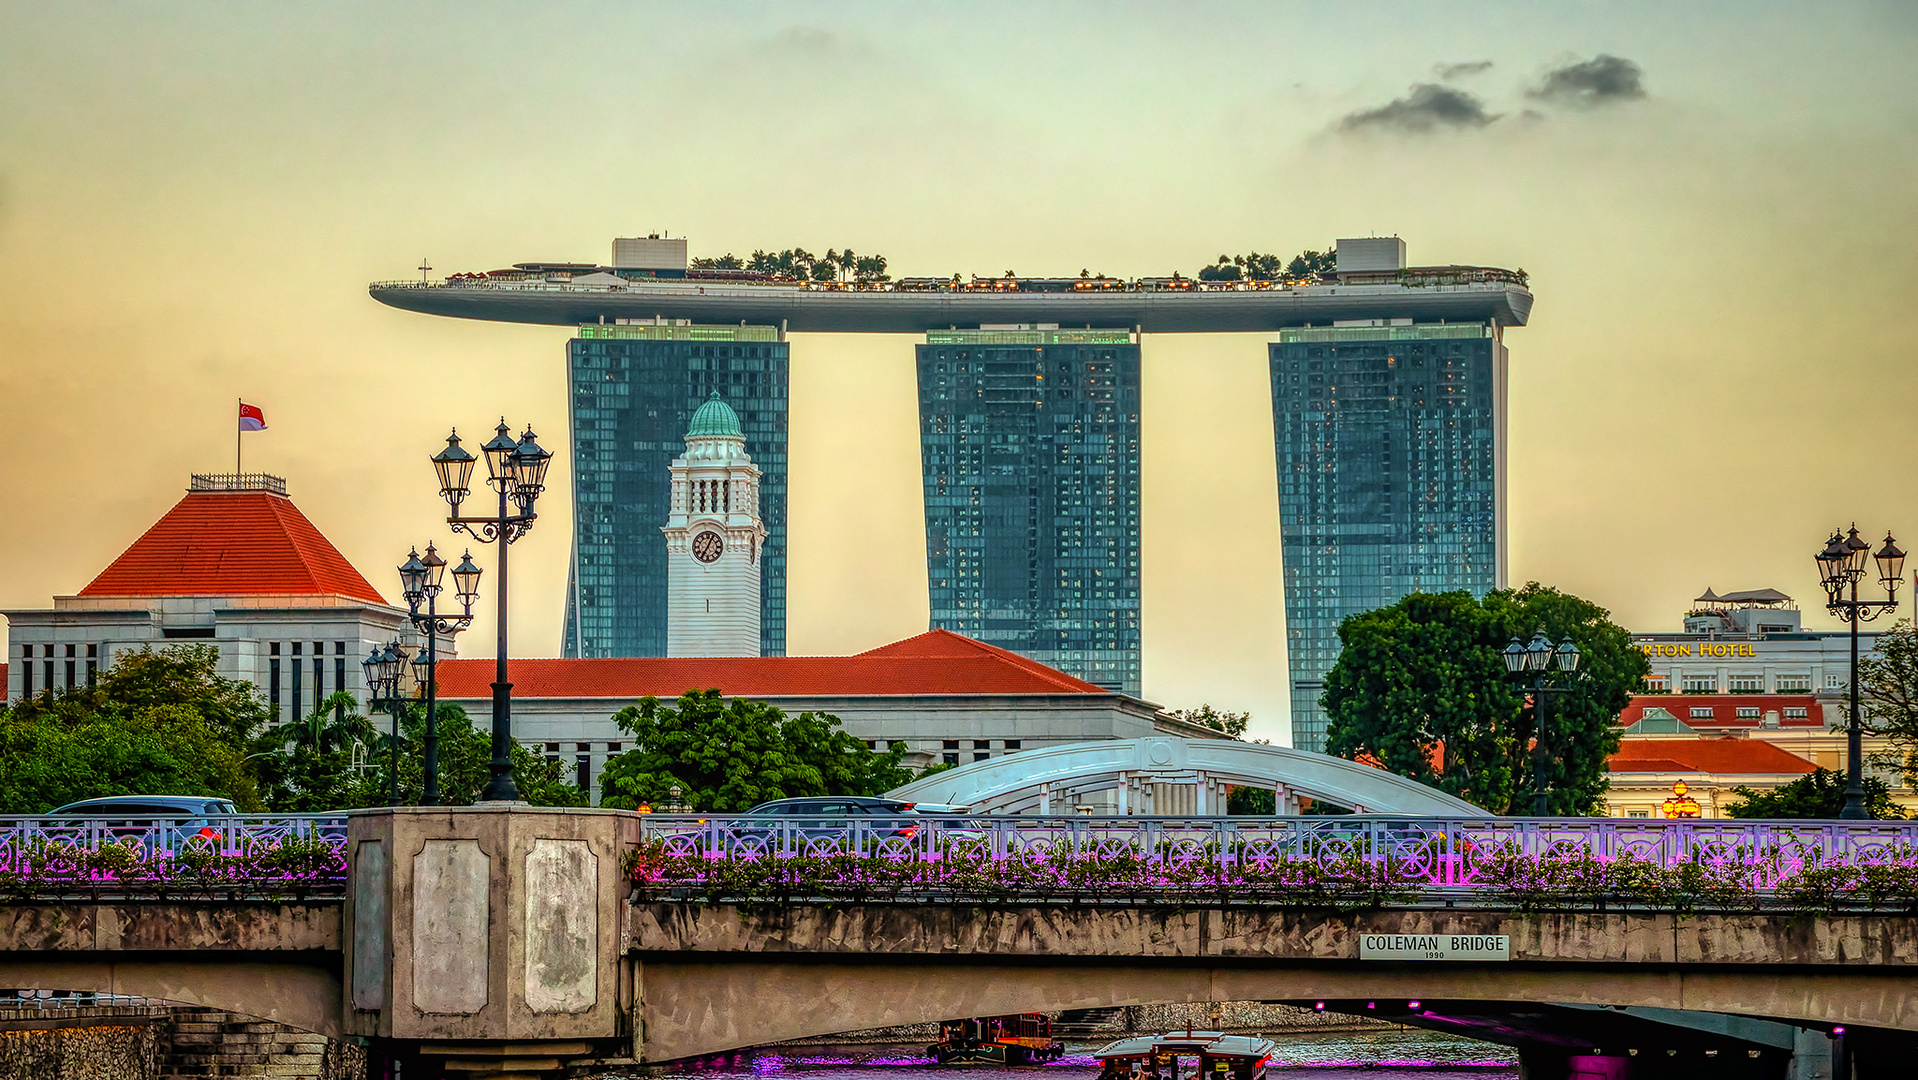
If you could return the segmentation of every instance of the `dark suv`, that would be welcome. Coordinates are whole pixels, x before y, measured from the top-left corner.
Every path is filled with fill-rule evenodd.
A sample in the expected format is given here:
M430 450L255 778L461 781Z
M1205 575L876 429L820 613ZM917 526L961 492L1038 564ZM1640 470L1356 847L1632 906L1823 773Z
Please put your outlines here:
M846 796L824 796L781 799L759 804L743 815L748 819L764 818L768 827L777 822L801 838L809 840L856 833L862 825L868 835L911 838L923 824L914 819L913 803L874 797ZM758 828L756 822L740 821L735 830L743 835L764 836L780 830Z

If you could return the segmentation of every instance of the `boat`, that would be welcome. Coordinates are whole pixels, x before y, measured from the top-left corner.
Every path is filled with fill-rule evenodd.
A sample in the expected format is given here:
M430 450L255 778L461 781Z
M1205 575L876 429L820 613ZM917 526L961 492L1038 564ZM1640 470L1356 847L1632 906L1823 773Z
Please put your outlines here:
M1155 1036L1137 1036L1112 1042L1093 1052L1102 1064L1099 1080L1264 1080L1267 1065L1278 1046L1272 1041L1258 1036L1228 1035L1218 1031L1187 1030Z
M940 1040L928 1048L928 1054L942 1064L992 1064L1016 1066L1041 1064L1058 1060L1063 1054L1064 1045L1053 1039L1050 1019L1039 1013L1016 1014L949 1020L941 1023Z

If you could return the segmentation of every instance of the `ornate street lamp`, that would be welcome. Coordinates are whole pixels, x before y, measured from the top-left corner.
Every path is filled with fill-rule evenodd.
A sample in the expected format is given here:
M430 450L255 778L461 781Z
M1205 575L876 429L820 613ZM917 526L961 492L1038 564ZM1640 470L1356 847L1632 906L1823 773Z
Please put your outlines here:
M399 716L403 703L398 691L399 680L406 662L406 653L398 643L374 647L362 663L367 687L369 711L383 707L390 715L392 724L389 767L389 805L398 805L398 785L397 766L400 736Z
M1534 816L1543 817L1549 813L1549 789L1545 775L1545 765L1549 759L1546 737L1547 694L1570 692L1571 687L1548 687L1548 676L1555 671L1571 676L1575 674L1581 658L1580 650L1569 640L1555 644L1540 631L1527 643L1515 637L1501 653L1509 676L1522 686L1529 680L1528 690L1533 695L1536 729L1532 753L1534 773Z
M1862 782L1862 724L1858 683L1859 625L1898 607L1896 592L1901 584L1905 553L1898 549L1889 531L1880 550L1872 556L1870 544L1862 540L1854 524L1845 537L1834 531L1825 548L1814 556L1827 597L1829 613L1846 619L1850 632L1849 717L1847 727L1847 785L1841 819L1868 819ZM1867 572L1868 557L1877 564L1879 578L1887 598L1883 600L1860 600L1857 585Z
M448 439L446 448L431 458L450 512L447 522L455 532L464 532L483 543L499 543L496 664L492 703L492 743L491 778L480 801L509 802L521 801L511 774L510 682L508 676L508 547L528 531L537 517L534 510L552 454L539 446L530 425L516 442L503 418L494 437L481 448L488 468L488 483L497 493L497 514L488 518L461 513L477 459L462 447L455 431Z
M425 645L413 657L414 678L421 691L426 712L426 729L424 739L424 785L419 805L440 805L436 703L436 646L438 636L455 634L471 625L481 569L472 563L470 549L453 573L456 595L462 606L461 615L441 618L435 605L442 590L446 564L430 542L423 557L415 548L398 570L402 585L402 594L409 607L408 620L425 634Z
M1671 795L1661 803L1661 813L1665 819L1695 819L1701 816L1700 804L1688 794L1689 788L1685 781L1679 780L1674 782Z

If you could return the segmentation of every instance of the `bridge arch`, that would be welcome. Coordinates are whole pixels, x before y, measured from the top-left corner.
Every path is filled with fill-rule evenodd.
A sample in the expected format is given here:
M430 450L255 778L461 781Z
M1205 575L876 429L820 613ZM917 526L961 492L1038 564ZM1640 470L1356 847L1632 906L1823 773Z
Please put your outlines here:
M1094 795L1119 814L1224 814L1229 787L1251 787L1275 792L1278 813L1297 813L1300 798L1319 800L1365 813L1481 817L1483 809L1407 778L1328 755L1235 740L1149 737L1140 739L1088 741L1017 752L947 770L894 789L890 797L921 802L958 805L977 813L1071 813L1080 800Z

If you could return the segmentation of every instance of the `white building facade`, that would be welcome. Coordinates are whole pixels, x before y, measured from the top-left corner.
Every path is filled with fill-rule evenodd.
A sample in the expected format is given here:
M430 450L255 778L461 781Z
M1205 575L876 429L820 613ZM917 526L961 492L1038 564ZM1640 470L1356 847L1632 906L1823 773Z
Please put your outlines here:
M738 415L715 394L693 414L685 439L685 454L671 462L671 511L663 530L668 552L668 657L744 657L761 655L761 557L767 532L759 513L759 471L746 453Z
M389 604L287 498L284 479L262 474L195 475L184 498L77 594L54 597L52 609L7 610L9 653L5 667L6 699L12 701L93 683L124 650L192 643L217 648L219 675L253 683L280 721L300 719L335 692L345 691L364 701L363 660L374 647L409 635L404 609ZM440 656L455 656L451 638L440 639Z

